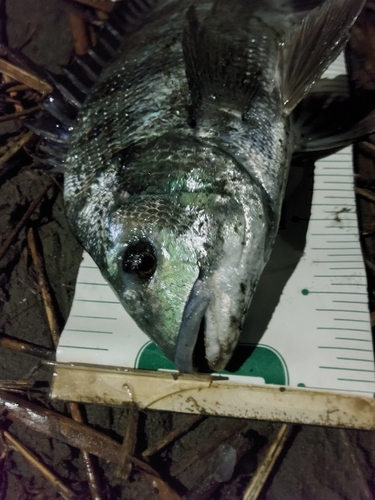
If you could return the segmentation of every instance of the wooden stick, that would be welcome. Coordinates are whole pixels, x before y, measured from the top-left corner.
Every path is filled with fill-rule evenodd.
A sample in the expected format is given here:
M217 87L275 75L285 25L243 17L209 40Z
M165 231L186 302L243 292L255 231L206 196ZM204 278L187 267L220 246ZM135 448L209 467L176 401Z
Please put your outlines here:
M370 190L356 187L355 190L356 193L361 196L372 202L375 202L375 193Z
M76 493L66 486L37 458L35 454L18 441L9 431L3 431L3 435L6 441L14 449L21 453L23 457L45 477L65 500L73 500L77 498Z
M117 471L117 476L127 480L130 474L132 466L132 462L128 459L134 455L137 439L137 431L139 416L139 412L138 407L134 401L130 405L130 410L127 421L127 425L125 434L121 448L120 452L121 460L121 464Z
M20 352L26 353L43 359L51 360L55 358L55 351L46 347L13 338L2 336L0 339L0 347L10 349L15 351Z
M287 440L290 434L292 426L287 424L282 424L275 438L268 448L266 455L257 470L243 496L243 500L257 500L269 476L272 471L276 461L284 447Z
M10 93L14 92L16 93L22 91L24 91L30 89L30 87L24 84L19 84L15 82L13 82L13 85L8 88L4 89L5 94L6 93Z
M88 481L91 496L93 500L102 500L103 498L100 486L99 485L99 479L97 474L96 467L93 461L93 457L89 453L82 451L83 460L85 465ZM72 417L75 421L84 424L84 420L80 406L76 403L70 401L69 406Z
M2 259L9 248L26 222L35 210L47 193L51 186L51 183L48 183L42 190L35 200L31 203L29 207L16 226L12 233L9 237L5 242L0 252L0 260Z
M43 258L38 248L40 244L35 228L30 228L27 235L28 244L37 278L40 288L50 330L54 345L57 347L61 331L57 319L57 315L52 295L50 286L45 269Z
M41 244L35 228L30 228L28 232L28 243L41 292L44 305L53 343L57 347L61 332L58 322L58 318L52 293L51 287L48 280L43 259L42 252L39 248ZM91 455L87 452L82 450L91 496L93 500L102 500L102 496L100 490L98 477L95 468ZM71 414L74 420L80 423L84 423L84 421L81 410L78 404L70 402L69 406Z
M30 141L34 134L30 131L26 132L25 132L18 137L16 141L10 141L7 146L7 150L0 159L0 166L4 165L8 160ZM2 174L0 170L0 172L0 177Z
M375 145L368 141L360 141L362 142L358 143L359 147L362 148L367 149L373 152L375 152Z
M189 431L191 427L206 417L202 415L194 415L186 418L185 422L181 425L170 432L160 440L154 445L148 448L142 452L142 457L146 458L160 451L169 444L183 434Z
M4 391L0 391L0 411L6 411L6 418L12 421L20 423L33 428L34 431L39 432L50 437L64 442L75 448L81 449L106 461L116 464L120 464L121 460L120 451L121 445L106 435L86 425L46 408ZM151 467L142 461L134 457L129 458L136 467L156 477L160 477L158 473Z
M31 108L26 109L10 114L4 116L0 116L0 123L1 123L15 119L32 113L41 109L43 107L40 105L38 105Z
M78 14L74 12L70 12L69 17L70 21L70 25L74 43L74 47L76 55L83 55L87 53L90 47L90 42L88 30L85 22L83 18Z
M48 94L53 91L53 87L47 82L27 71L23 69L18 67L4 59L0 57L0 73L2 73L13 78L19 82L24 84L33 89L39 92L44 94Z

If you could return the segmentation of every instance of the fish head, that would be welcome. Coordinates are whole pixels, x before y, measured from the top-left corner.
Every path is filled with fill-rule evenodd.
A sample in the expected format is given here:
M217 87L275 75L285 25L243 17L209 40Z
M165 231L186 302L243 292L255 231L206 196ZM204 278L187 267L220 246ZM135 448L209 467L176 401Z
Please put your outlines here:
M98 257L87 247L124 307L142 330L154 341L181 372L221 371L229 360L236 346L249 304L264 265L267 245L268 223L262 189L240 170L233 159L219 151L210 152L210 164L206 163L207 151L195 151L197 158L192 159L187 180L174 192L163 182L165 192L156 193L154 188L123 197L118 205L113 207L104 224L107 228L103 255ZM186 153L186 163L190 153Z

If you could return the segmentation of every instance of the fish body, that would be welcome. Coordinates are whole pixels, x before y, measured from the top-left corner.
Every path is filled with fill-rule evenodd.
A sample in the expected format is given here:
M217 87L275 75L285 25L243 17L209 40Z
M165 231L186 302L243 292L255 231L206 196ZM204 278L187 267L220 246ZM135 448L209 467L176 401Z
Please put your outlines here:
M93 258L125 308L138 324L161 348L180 370L189 372L204 368L219 371L227 364L237 343L244 319L261 273L269 257L276 236L291 158L299 146L309 149L293 117L293 112L328 65L338 54L347 40L349 28L362 8L358 0L296 2L236 0L232 2L163 1L147 14L142 27L126 35L118 57L102 73L85 100L70 138L64 169L65 179L64 196L67 216L74 234ZM327 148L334 147L339 140L333 133Z

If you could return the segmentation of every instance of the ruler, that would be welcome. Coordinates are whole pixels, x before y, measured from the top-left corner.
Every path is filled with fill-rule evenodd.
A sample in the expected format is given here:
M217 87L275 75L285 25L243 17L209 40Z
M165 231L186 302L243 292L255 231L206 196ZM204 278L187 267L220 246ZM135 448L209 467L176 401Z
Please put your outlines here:
M371 396L375 393L375 377L373 348L369 314L367 284L359 240L354 189L351 147L316 163L315 172L312 167L296 167L292 169L282 223L272 256L260 282L241 337L241 347L225 373L229 378L242 384L272 384L356 393ZM137 326L125 311L88 254L84 254L78 277L72 309L57 350L57 361L63 363L77 363L158 370L174 370L173 365ZM329 78L345 72L344 57L340 57L324 75Z

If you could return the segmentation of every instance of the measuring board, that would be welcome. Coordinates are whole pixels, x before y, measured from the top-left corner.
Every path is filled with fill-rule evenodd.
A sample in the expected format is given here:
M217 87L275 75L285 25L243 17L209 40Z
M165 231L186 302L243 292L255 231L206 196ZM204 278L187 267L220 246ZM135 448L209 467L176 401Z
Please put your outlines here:
M340 392L372 397L375 392L374 357L368 305L367 283L359 239L354 191L351 147L317 162L314 173L311 167L293 167L285 205L286 220L282 224L271 259L262 277L240 340L241 346L228 370L223 372L226 379L243 384L271 384ZM146 370L174 370L173 365L137 326L123 308L89 255L85 253L78 276L72 309L57 350L57 362L131 368ZM345 72L344 57L340 56L323 76L330 78Z

